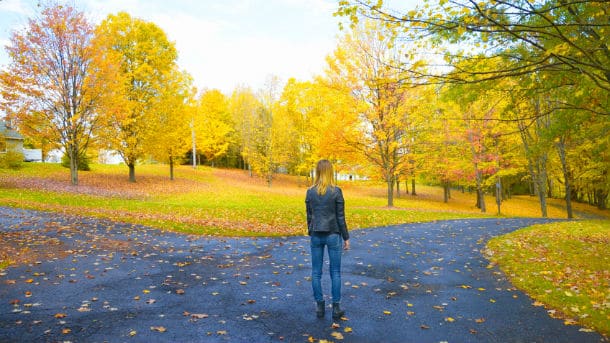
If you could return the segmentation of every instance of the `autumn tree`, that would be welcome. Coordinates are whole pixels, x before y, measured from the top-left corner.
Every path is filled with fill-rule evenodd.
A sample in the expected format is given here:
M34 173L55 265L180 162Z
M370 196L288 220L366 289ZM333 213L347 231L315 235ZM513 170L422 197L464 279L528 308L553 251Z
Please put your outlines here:
M191 137L191 119L195 108L194 104L195 90L192 84L192 79L189 74L175 67L164 75L159 96L153 98L154 103L155 115L149 117L148 125L150 129L146 133L144 144L148 153L156 160L160 162L168 163L170 168L170 179L174 180L174 166L181 161L183 157L190 147Z
M226 154L233 140L233 125L227 97L218 90L206 90L201 95L198 102L194 119L195 140L197 144L198 151L204 155L207 161L214 163L214 161Z
M91 43L94 36L94 29L82 13L70 6L51 6L43 9L39 18L29 20L27 27L21 31L13 32L7 51L12 63L1 73L2 106L3 110L18 121L26 133L36 136L42 142L48 140L61 146L70 160L71 184L78 185L78 158L84 155L90 142L101 122L100 117L104 114L101 108L108 94L106 90L114 87L113 68L101 56L98 50Z
M569 98L561 100L561 106L589 111L600 114L610 114L607 107L595 99L606 99L610 90L610 37L607 33L610 28L610 14L606 1L596 0L573 1L569 0L546 0L540 1L518 0L496 0L492 1L458 0L425 1L425 5L409 10L390 7L377 0L342 0L336 14L349 17L355 23L362 17L373 18L393 30L401 33L401 38L416 41L427 41L437 47L442 47L445 60L451 71L439 69L437 73L417 74L426 83L432 78L444 82L475 82L522 75L560 74L565 78L564 86L568 87L572 80L584 76L596 86L596 91L589 94L590 102L574 102ZM499 68L484 70L457 67L465 59L473 61L484 59L501 59L508 62Z
M257 97L261 106L257 109L251 138L246 143L243 154L249 163L255 173L265 178L271 188L274 173L283 163L284 152L286 135L278 131L288 129L287 124L277 111L278 101L280 94L280 81L278 77L274 76L270 76L267 80L264 87L260 89Z
M129 180L135 183L135 164L146 155L145 137L151 128L152 117L158 115L155 98L161 95L163 91L164 76L173 69L177 58L177 52L173 43L169 41L164 31L154 24L137 18L133 18L125 12L121 12L115 15L109 15L97 28L98 44L109 53L119 54L120 62L118 76L124 80L120 87L121 97L115 99L120 105L112 114L104 136L109 147L116 150L121 156L129 168Z
M254 129L256 124L258 109L261 107L260 102L255 93L249 87L237 87L233 92L229 100L229 111L232 119L235 139L233 142L235 151L237 150L243 162L243 168L252 172L251 166L248 157L246 146L250 143L254 136Z
M526 112L513 114L523 138L523 146L528 156L530 174L541 202L542 213L546 213L545 198L551 195L551 180L563 182L568 216L571 217L571 181L576 182L575 170L583 168L570 162L571 150L582 151L582 146L588 146L591 151L600 151L592 142L606 146L597 136L581 136L582 140L572 140L592 116L608 117L610 110L607 100L610 96L610 54L609 45L610 14L606 1L590 0L579 1L563 0L530 1L526 0L505 1L443 0L436 2L428 1L414 9L401 9L373 0L340 1L336 14L348 17L354 26L361 18L375 19L404 39L426 45L429 51L437 51L436 62L445 64L443 68L430 69L430 73L412 73L409 64L402 61L394 66L400 67L422 83L475 83L513 79L520 103L513 106ZM605 185L598 188L603 204L607 202L607 177L608 163L595 163L598 185ZM559 158L560 176L551 175L555 165L555 154ZM594 119L597 128L610 126L606 119Z
M380 175L387 185L387 194L388 206L393 206L393 192L396 178L408 155L409 150L407 144L411 140L406 129L415 108L405 108L409 94L409 81L401 71L392 67L401 57L401 51L396 47L392 32L384 30L383 26L371 22L355 27L352 33L346 34L333 55L329 57L329 78L342 80L350 89L351 93L358 101L358 111L361 124L359 128L360 134L358 141L348 142L351 146L360 151L366 158L369 163L377 167Z
M355 109L357 101L351 96L350 90L345 85L324 77L318 77L311 81L301 82L291 78L285 86L280 101L280 109L285 119L291 122L293 139L291 147L292 151L289 161L289 170L298 175L309 175L314 170L316 162L322 158L332 160L335 164L335 168L340 171L350 165L357 165L360 161L346 142L357 140L355 129L357 122L357 117Z

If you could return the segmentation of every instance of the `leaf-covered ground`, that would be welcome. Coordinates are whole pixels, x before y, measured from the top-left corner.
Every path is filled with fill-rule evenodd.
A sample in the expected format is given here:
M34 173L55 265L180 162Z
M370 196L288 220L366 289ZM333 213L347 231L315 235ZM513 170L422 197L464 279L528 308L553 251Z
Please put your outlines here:
M0 205L85 215L138 224L143 224L185 233L225 236L277 236L300 235L305 232L304 194L307 183L304 178L278 175L270 188L264 179L250 176L246 171L217 169L201 167L195 170L188 166L178 166L175 180L169 181L167 165L143 165L136 168L137 183L128 182L126 166L92 165L93 171L79 173L79 186L70 185L67 169L55 164L27 164L19 171L3 170L0 174ZM386 208L385 190L382 184L367 182L340 182L346 196L346 211L349 228L364 228L395 224L436 220L495 216L495 207L483 215L475 206L474 194L453 191L451 200L447 203L442 202L442 189L418 185L417 195L403 195L395 199L395 209ZM539 217L539 207L532 197L515 197L502 204L502 216ZM574 204L577 214L588 216L608 215L589 206ZM562 218L566 213L550 198L549 217Z
M556 222L541 226L536 226L490 240L487 251L488 256L504 270L514 284L534 298L537 306L546 306L550 316L565 319L566 323L581 323L610 336L610 221L599 221Z
M0 207L2 233L39 233L28 240L14 241L28 249L28 258L0 272L0 341L71 341L186 342L199 341L224 342L342 342L452 342L528 341L545 342L598 342L604 338L594 332L548 316L545 310L511 285L497 268L491 267L480 252L489 237L507 233L518 228L545 221L532 219L482 219L431 222L352 231L352 249L343 254L343 306L347 312L341 320L333 321L328 312L324 319L316 319L311 293L308 238L304 237L272 238L217 238L178 234L135 225L81 217ZM324 288L328 295L328 273L325 269Z

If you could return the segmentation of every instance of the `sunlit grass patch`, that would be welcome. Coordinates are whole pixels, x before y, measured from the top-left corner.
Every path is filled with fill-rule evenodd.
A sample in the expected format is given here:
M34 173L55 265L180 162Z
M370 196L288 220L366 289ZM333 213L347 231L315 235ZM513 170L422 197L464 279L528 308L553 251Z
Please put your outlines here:
M79 186L71 186L69 178L69 170L56 164L34 163L25 165L20 173L10 172L0 174L0 205L62 212L146 225L185 233L225 236L281 236L305 234L305 192L308 184L306 178L286 175L276 175L270 188L265 179L250 175L247 171L204 167L175 166L175 180L169 180L169 166L160 164L136 166L136 183L128 182L128 168L123 165L91 165L91 172L79 172ZM484 217L495 217L496 213L492 197L486 197L488 212L483 214L475 205L475 194L453 190L447 203L443 202L442 188L417 184L417 195L403 193L394 199L394 207L387 208L385 183L369 181L355 182L341 181L340 185L345 193L347 222L350 229L439 220ZM502 216L539 216L538 204L529 197L516 197L503 203ZM560 210L548 211L551 217L566 217Z
M610 335L610 220L574 221L539 225L524 229L490 240L487 246L488 257L506 273L513 284L527 293L541 305L545 305L552 316L564 318L567 324L578 322L585 326L590 327L606 335Z

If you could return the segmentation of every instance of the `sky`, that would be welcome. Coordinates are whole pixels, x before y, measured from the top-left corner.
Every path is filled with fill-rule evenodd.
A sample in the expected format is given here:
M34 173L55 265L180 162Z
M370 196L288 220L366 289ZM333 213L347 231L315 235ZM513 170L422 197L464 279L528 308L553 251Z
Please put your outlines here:
M154 23L164 30L170 41L174 42L179 54L178 65L191 74L198 89L218 89L229 95L236 86L248 86L255 90L262 88L269 76L277 76L284 82L291 77L305 81L323 73L326 64L325 57L335 49L340 32L338 23L340 19L332 16L337 8L337 0L113 0L59 0L60 3L67 3L86 13L88 18L95 24L99 23L109 14L125 11L132 16ZM11 32L26 27L28 18L35 17L40 9L37 5L45 0L0 0L0 68L8 65L9 59L4 47L8 44Z

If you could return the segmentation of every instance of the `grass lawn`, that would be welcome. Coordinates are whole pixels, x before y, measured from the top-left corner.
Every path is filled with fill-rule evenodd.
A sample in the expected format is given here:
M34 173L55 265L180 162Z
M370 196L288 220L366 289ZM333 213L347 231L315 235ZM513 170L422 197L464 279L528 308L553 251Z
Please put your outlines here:
M523 290L536 300L534 305L547 307L551 316L565 319L566 325L580 323L610 337L610 220L592 220L590 221L562 222L530 227L490 240L486 249L487 256L507 274L515 286Z
M144 165L136 167L136 183L129 183L127 166L92 165L92 172L79 172L79 187L69 184L69 171L59 165L31 163L16 171L0 170L0 205L43 210L60 211L152 226L185 233L227 236L273 236L300 235L305 233L304 195L306 187L304 178L279 175L270 188L265 181L240 170L227 170L202 167L179 166L176 170L176 179L170 182L168 167L164 165ZM448 204L442 201L442 189L417 185L417 196L405 195L395 199L395 208L386 208L386 191L383 183L359 182L342 182L346 203L346 212L349 229L436 220L481 217L495 217L496 207L492 197L487 197L488 213L482 213L475 206L475 195L454 191ZM540 212L534 197L522 196L505 201L502 206L502 216L538 217ZM549 216L559 218L565 217L558 200L550 199ZM596 214L594 207L575 204L576 211Z

